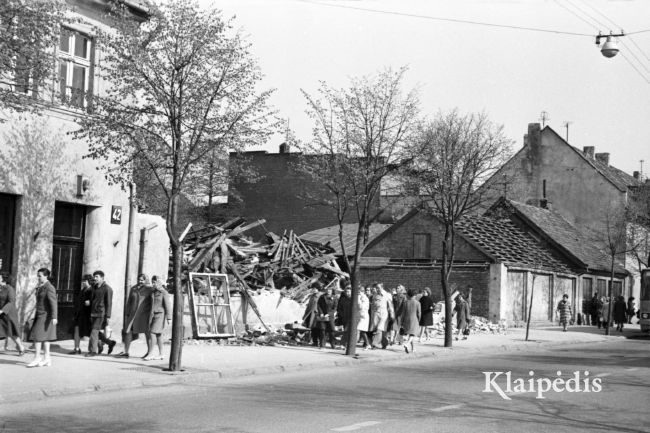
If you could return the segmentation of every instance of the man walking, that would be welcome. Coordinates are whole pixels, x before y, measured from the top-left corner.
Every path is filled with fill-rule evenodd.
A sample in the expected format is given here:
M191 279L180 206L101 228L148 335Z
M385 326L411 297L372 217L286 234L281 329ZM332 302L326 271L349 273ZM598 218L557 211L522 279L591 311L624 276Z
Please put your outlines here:
M98 345L100 341L108 346L108 355L112 352L117 342L108 338L110 334L110 328L108 324L111 314L113 292L109 285L104 281L105 275L101 270L93 272L94 285L91 297L91 321L90 350L86 357L93 357L98 355Z

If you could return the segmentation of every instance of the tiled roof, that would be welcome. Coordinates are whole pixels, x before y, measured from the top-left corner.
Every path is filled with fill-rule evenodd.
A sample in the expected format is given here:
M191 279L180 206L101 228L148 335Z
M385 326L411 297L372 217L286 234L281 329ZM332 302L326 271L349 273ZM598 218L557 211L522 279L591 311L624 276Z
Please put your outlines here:
M630 186L637 186L643 184L641 182L625 172L613 166L605 164L594 158L594 159L588 157L579 149L573 146L571 146L574 150L582 156L584 160L594 167L595 169L621 190L626 190Z
M320 243L328 246L334 249L336 254L342 254L341 245L339 239L339 226L336 225L311 231L300 236L301 239ZM355 223L345 223L343 226L343 234L345 250L348 255L353 255L356 244L357 231L358 225ZM369 228L369 234L368 243L392 225L389 224L371 224Z
M467 217L459 225L460 230L464 236L500 262L510 265L544 269L559 272L572 273L569 263L559 258L551 252L550 248L543 245L531 235L518 227L510 219L482 216L484 217Z
M598 240L597 235L580 230L562 217L560 214L551 210L524 204L508 200L507 202L515 208L518 212L535 225L548 236L557 244L565 248L568 252L581 261L590 269L602 271L609 271L611 258L603 251L598 246ZM626 272L621 263L617 263L614 270L618 273L624 273Z

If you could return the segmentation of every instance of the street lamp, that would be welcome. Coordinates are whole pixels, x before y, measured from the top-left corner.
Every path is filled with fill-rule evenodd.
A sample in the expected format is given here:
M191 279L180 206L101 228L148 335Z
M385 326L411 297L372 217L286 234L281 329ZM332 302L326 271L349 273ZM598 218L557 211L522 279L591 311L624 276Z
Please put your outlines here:
M626 36L622 30L619 34L615 34L611 33L611 31L609 35L602 35L599 31L599 33L596 37L596 45L600 46L600 38L606 38L605 42L601 48L601 53L604 57L611 58L617 55L619 51L618 42L613 38L617 37Z

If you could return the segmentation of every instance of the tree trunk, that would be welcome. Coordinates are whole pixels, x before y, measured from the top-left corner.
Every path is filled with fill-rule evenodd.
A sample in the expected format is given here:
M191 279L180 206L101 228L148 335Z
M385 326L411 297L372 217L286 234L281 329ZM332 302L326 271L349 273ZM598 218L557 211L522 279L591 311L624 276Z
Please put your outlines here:
M447 228L445 231L445 236L443 241L442 256L441 283L445 304L445 326L444 347L452 347L452 316L451 295L449 291L449 276L451 272L451 266L449 263L449 253L448 248L451 242L451 235Z
M363 228L363 224L359 223L356 242L354 260L350 268L350 274L352 290L351 293L352 298L351 303L350 321L347 332L347 340L346 355L355 357L356 353L357 340L358 334L358 298L359 294L358 279L358 271L359 263L364 237Z
M613 303L612 294L613 290L614 270L615 260L615 256L616 255L612 254L611 259L611 269L609 286L608 303L608 310L607 325L605 331L605 335L609 336L610 334L611 320Z
M172 249L172 255L173 265L172 274L174 286L174 295L172 325L172 337L170 353L169 366L169 371L180 371L181 367L183 328L183 292L181 282L181 269L183 249L182 244L179 240L175 232L178 210L178 195L173 195L171 201L167 218L167 231L169 236Z
M534 286L536 278L536 274L533 273L531 291L530 297L530 301L528 307L528 309L526 331L525 341L528 341L529 335L529 330L531 318L534 290Z

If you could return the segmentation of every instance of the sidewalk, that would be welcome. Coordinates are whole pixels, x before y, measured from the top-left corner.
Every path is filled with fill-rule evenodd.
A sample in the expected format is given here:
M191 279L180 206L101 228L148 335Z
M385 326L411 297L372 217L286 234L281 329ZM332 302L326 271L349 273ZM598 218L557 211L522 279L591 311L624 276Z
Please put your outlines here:
M59 396L101 391L120 390L180 383L196 383L204 380L276 373L288 371L311 370L336 366L350 366L373 362L394 361L419 357L443 358L468 356L499 351L519 351L544 349L578 343L599 343L640 333L638 325L629 325L623 335L614 331L610 337L603 336L603 331L594 327L576 326L565 332L556 327L531 329L530 335L531 341L524 341L525 329L510 329L506 335L483 334L471 335L468 340L454 341L454 348L443 348L443 339L440 335L432 341L416 345L416 354L406 354L401 346L391 346L385 350L364 350L358 348L358 358L345 357L342 350L320 349L309 346L241 346L189 341L184 344L182 358L184 372L173 373L165 371L168 361L145 361L139 358L147 349L142 339L136 340L131 347L132 358L124 359L107 356L92 358L66 354L73 349L73 340L59 341L52 345L52 367L28 368L24 367L34 356L29 350L23 357L18 357L15 351L0 352L0 403L32 401ZM122 350L119 343L115 349L114 354ZM87 342L82 342L82 350L87 346ZM168 355L169 345L164 347Z

